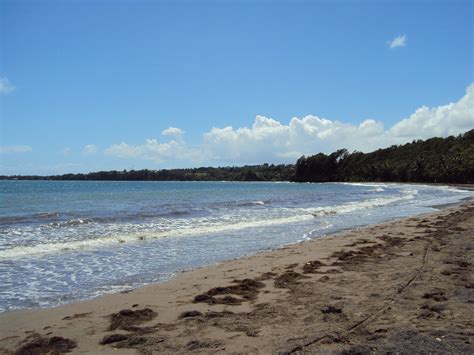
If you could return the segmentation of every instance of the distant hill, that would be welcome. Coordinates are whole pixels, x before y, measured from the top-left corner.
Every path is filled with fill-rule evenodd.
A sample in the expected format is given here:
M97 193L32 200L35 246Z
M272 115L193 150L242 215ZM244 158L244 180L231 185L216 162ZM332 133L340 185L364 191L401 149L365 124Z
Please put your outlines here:
M328 155L321 153L307 157L303 156L297 160L296 165L271 165L267 164L238 167L207 167L184 169L102 171L85 174L69 174L50 176L0 176L0 179L37 180L94 180L117 181L284 181L307 182L359 182L363 181L396 182L474 183L474 129L455 137L451 136L446 138L432 138L425 141L419 140L402 145L396 145L369 153L364 153L356 151L349 153L345 148Z

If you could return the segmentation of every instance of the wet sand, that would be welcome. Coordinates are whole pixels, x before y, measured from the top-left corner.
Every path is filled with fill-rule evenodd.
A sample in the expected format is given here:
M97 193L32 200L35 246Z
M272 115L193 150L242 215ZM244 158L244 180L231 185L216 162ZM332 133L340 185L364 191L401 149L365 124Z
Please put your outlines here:
M459 205L447 207L437 212L350 231L211 266L185 272L166 283L144 287L131 292L104 296L94 300L41 310L27 310L0 314L0 353L37 354L52 352L119 354L190 353L348 353L390 352L413 353L474 353L474 200L468 200Z

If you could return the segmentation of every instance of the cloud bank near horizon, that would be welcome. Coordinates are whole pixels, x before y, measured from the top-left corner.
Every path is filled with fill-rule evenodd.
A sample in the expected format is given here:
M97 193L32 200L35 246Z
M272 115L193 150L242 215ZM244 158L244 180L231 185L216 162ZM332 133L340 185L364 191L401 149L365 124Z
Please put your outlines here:
M256 116L252 126L235 128L231 126L221 128L215 127L202 135L202 140L199 145L191 147L186 141L182 129L171 127L161 132L162 136L169 137L170 141L162 142L155 138L148 139L142 144L134 145L123 142L109 146L104 152L107 156L146 160L158 163L169 161L182 161L198 164L250 164L291 162L303 155L311 155L320 152L328 153L341 148L366 152L396 144L402 144L418 139L424 139L436 136L442 137L459 134L474 128L474 82L467 87L465 95L457 102L430 108L423 105L408 117L402 119L387 130L381 121L367 119L357 125L310 115L300 118L294 117L286 124L265 116Z

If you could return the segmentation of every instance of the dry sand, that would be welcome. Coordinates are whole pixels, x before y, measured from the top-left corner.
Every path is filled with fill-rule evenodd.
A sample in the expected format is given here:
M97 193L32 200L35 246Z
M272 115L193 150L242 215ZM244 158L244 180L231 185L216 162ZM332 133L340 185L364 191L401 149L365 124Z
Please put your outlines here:
M200 353L367 353L372 351L411 353L474 353L474 282L473 278L474 222L474 202L468 201L461 205L448 207L438 212L346 232L264 253L182 273L169 282L145 287L126 293L103 296L94 300L47 309L11 312L0 315L0 353L35 354L61 352L105 354Z

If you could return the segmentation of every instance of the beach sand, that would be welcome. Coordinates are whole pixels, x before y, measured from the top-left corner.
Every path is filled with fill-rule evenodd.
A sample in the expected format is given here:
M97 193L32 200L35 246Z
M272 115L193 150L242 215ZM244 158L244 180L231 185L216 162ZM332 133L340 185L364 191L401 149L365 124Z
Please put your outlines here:
M108 295L89 301L46 309L9 312L0 315L0 352L32 354L43 350L101 354L204 353L354 353L394 351L408 353L433 352L474 353L474 202L469 200L460 205L447 207L437 212L349 231L227 262L182 273L168 282L144 287L131 292Z

